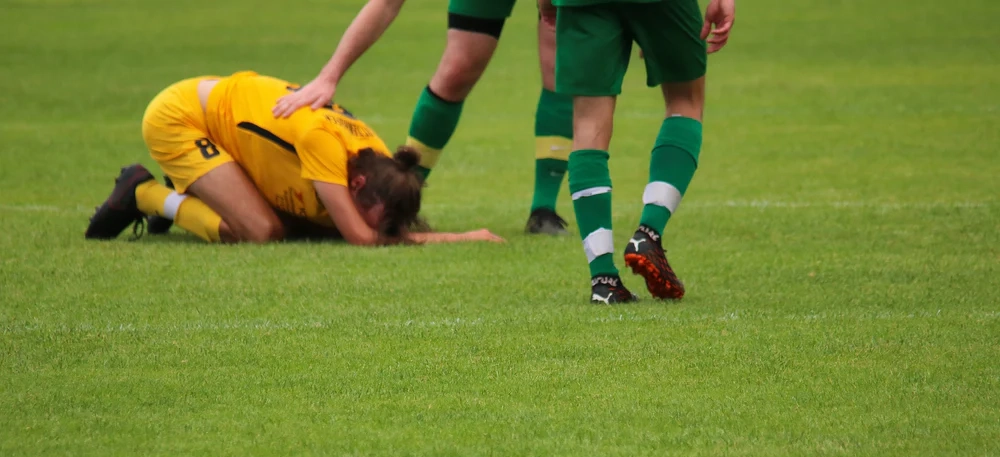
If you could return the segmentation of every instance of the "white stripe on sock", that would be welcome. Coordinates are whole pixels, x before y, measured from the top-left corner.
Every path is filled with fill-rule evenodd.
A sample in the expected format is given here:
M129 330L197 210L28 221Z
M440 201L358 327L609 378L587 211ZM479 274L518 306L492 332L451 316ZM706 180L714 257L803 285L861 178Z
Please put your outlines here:
M596 187L584 189L580 191L576 192L571 195L572 200L576 200L580 198L592 196L611 192L612 188L609 186L602 186L600 187Z
M643 203L665 207L673 214L680 204L682 196L679 190L672 185L668 183L660 181L649 182L645 188L643 195Z
M583 241L583 246L589 263L593 261L598 256L614 252L614 243L611 229L599 228L588 235Z
M164 206L164 217L168 218L172 220L175 219L176 214L181 204L188 196L178 194L177 192L172 192L166 199Z

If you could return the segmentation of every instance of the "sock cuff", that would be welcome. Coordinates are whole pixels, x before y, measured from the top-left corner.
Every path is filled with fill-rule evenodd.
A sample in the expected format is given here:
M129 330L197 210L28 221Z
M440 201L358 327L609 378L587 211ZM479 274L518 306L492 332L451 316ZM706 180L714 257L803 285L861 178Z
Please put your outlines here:
M539 166L543 171L553 173L565 173L568 168L568 161L550 158L536 159L536 166Z
M436 93L428 85L424 87L424 91L421 95L421 99L425 94L431 99L436 102L448 105L462 105L464 102L464 100L456 101L450 101L445 99Z
M602 187L610 188L612 184L608 167L609 154L605 151L597 150L579 150L571 153L568 161L569 183L570 192L575 193L591 188Z
M539 104L556 104L565 103L572 104L573 97L570 95L556 92L543 87L540 94L539 100Z
M663 121L655 142L654 149L662 147L677 147L687 152L694 161L696 166L698 162L702 143L703 131L702 123L696 119L680 116L672 116L667 118Z
M186 195L179 194L175 191L172 191L166 198L163 205L163 216L169 219L174 220L179 209L184 200L188 198Z
M450 139L456 128L462 112L463 102L450 102L442 99L431 91L428 85L421 93L413 113L408 133L410 137L418 141L430 149L439 150L443 149Z

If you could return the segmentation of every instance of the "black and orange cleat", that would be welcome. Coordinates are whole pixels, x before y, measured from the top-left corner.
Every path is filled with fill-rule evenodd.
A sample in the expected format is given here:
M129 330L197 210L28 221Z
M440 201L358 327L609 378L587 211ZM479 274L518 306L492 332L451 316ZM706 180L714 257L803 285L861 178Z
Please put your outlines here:
M626 288L619 277L615 275L599 275L592 278L592 290L591 303L598 304L614 304L634 302L638 300L638 297Z
M173 220L161 216L155 215L146 215L147 232L155 235L167 233L173 224ZM164 176L165 185L167 188L174 189L174 185L168 176Z
M121 173L116 179L113 191L104 203L96 209L95 214L91 217L89 225L85 233L86 239L114 239L131 224L136 224L134 230L137 236L141 233L138 226L142 225L144 216L138 209L135 194L135 190L139 184L154 179L153 175L142 165L134 164L121 169Z
M549 208L539 208L532 211L530 215L525 228L525 232L529 234L566 235L570 233L566 230L567 222L562 218L553 210Z
M664 299L681 299L684 295L685 291L683 283L679 280L669 264L661 244L661 236L654 230L641 224L634 235L629 241L624 253L625 263L634 273L643 277L650 292L654 297Z

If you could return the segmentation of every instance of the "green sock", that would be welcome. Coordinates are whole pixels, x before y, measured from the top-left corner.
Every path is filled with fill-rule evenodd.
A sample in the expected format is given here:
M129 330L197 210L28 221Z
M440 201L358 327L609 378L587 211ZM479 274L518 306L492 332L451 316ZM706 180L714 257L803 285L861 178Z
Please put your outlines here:
M573 109L571 96L556 93L543 88L540 94L535 117L536 152L534 193L531 210L542 208L555 209L558 195L567 167L568 156L572 149L572 115Z
M418 169L425 179L440 157L442 150L450 139L456 128L461 114L464 101L452 102L444 100L432 92L428 85L422 92L416 104L409 129L409 135L406 141L406 145L413 147L421 153L421 157Z
M694 119L677 116L672 116L663 121L652 152L649 173L649 183L646 187L643 196L644 206L640 223L662 234L669 219L676 210L696 170L702 141L702 123Z
M555 211L559 191L562 184L562 180L567 170L567 161L555 159L536 159L535 164L535 181L534 194L531 208L532 212L543 207Z
M619 275L613 259L612 214L611 181L608 165L609 152L597 150L578 150L570 154L569 161L569 187L572 194L574 209L580 233L589 264L591 276L602 275Z

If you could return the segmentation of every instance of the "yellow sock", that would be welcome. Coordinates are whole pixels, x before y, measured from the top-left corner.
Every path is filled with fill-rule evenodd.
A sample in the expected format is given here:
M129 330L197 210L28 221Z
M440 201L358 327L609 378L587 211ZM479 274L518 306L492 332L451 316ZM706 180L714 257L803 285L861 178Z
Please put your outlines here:
M137 186L135 193L138 208L143 214L150 215L164 216L164 205L167 199L174 191L158 183L154 180L149 180Z
M204 240L211 242L220 242L219 228L221 223L221 217L203 202L192 196L182 195L152 180L139 185L136 189L136 195L137 205L140 211L148 215L156 215L174 220L175 224Z
M196 198L190 196L186 196L178 207L174 220L177 225L197 236L209 242L220 242L219 228L222 221L221 217L210 208L203 202Z

